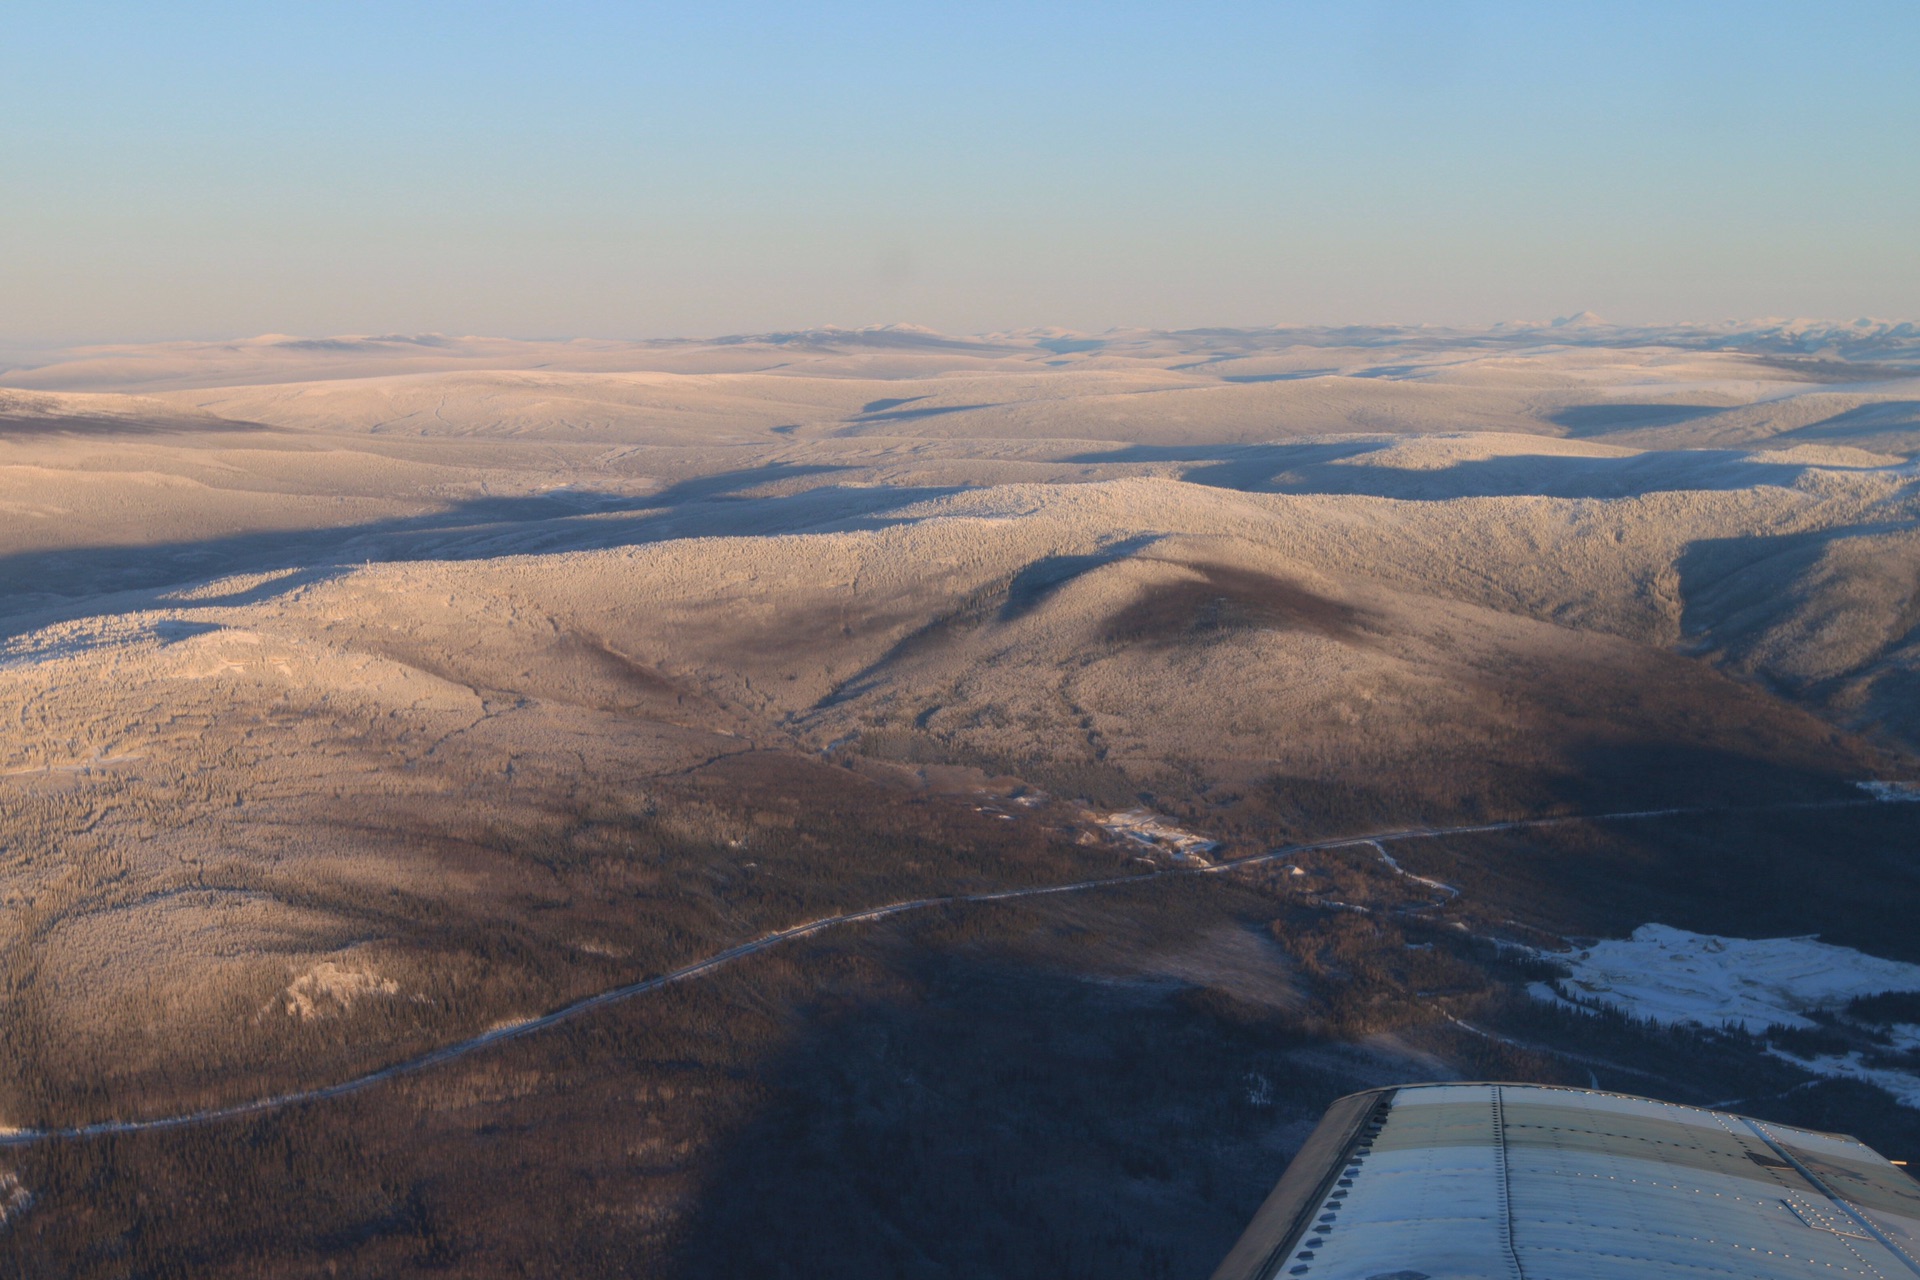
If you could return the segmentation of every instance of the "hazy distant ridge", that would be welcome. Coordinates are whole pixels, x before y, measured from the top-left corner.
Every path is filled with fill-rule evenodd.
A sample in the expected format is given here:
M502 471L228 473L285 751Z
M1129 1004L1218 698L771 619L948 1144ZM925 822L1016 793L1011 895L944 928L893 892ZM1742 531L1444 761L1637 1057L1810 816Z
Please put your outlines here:
M1482 328L1415 325L1216 327L1170 330L1127 328L1091 333L1043 327L975 335L950 335L907 323L848 328L831 326L706 338L509 338L436 333L310 336L271 334L239 339L97 345L13 357L0 371L0 386L63 391L145 390L483 369L502 370L741 372L774 370L794 353L922 353L929 356L1028 357L1058 361L1160 349L1221 359L1304 349L1405 349L1409 354L1445 350L1656 347L1888 365L1895 376L1920 367L1920 321L1862 318L1850 322L1800 318L1655 325L1617 325L1583 313L1546 322L1504 322Z

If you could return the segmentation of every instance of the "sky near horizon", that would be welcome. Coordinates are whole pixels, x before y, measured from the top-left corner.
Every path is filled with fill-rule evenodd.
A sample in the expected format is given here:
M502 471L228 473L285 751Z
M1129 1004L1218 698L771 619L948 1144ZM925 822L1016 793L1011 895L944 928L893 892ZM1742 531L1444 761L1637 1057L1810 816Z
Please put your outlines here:
M1483 323L1591 310L1624 323L1780 315L1917 317L1920 297L1920 3L1887 2L1303 3L699 3L67 3L8 4L0 35L0 342L49 344L288 333L422 332L649 337L909 321L959 333L1015 328L1384 322Z

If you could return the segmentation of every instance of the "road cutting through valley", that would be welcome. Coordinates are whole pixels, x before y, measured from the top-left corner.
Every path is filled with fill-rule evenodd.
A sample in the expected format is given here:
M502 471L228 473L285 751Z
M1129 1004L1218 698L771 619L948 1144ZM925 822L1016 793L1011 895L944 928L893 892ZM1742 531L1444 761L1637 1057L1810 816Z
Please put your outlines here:
M1289 845L1243 858L1197 866L1161 867L1139 874L1098 878L1055 885L911 899L827 917L776 930L669 972L588 995L545 1014L492 1027L480 1034L344 1081L181 1114L137 1120L107 1120L79 1126L40 1128L0 1128L0 1148L194 1127L340 1098L398 1077L422 1072L673 984L701 977L768 948L841 927L872 922L933 907L984 904L1144 883L1178 877L1221 874L1309 853L1410 840L1531 829L1579 823L1628 821L1711 814L1868 807L1893 801L1878 792L1869 798L1746 806L1679 807L1523 819L1449 827L1417 827Z

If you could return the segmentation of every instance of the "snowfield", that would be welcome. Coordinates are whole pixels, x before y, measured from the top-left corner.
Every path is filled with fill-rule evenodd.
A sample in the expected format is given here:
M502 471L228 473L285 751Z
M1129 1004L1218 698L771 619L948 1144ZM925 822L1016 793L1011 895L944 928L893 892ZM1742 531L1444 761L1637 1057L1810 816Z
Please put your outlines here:
M1920 991L1920 966L1882 959L1806 937L1748 940L1695 933L1648 923L1627 939L1607 941L1568 957L1554 957L1572 969L1571 977L1557 984L1534 982L1527 990L1537 998L1578 1008L1597 1003L1666 1024L1735 1025L1758 1034L1775 1025L1803 1028L1817 1025L1806 1012L1841 1008L1856 997L1891 991ZM1880 1087L1905 1106L1920 1108L1920 1075L1884 1061L1869 1061L1859 1052L1803 1057L1772 1046L1767 1051L1819 1076L1854 1079ZM1891 1054L1909 1054L1920 1047L1920 1026L1897 1024L1880 1030Z
M1838 1008L1856 997L1884 992L1920 990L1920 966L1885 960L1807 937L1750 940L1694 933L1658 924L1646 924L1627 939L1605 941L1561 959L1573 972L1562 986L1575 1000L1602 1004L1665 1024L1736 1025L1758 1034L1770 1026L1811 1027L1806 1011ZM1551 988L1535 983L1535 995L1552 996Z

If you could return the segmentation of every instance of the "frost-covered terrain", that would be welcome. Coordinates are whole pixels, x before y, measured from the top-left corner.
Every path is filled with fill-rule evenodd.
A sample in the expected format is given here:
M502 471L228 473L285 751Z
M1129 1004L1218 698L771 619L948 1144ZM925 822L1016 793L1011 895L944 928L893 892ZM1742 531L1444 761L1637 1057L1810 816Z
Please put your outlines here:
M464 823L545 824L583 787L634 786L746 750L866 766L930 787L929 766L1013 779L1095 814L1107 842L1206 857L1315 832L1621 805L1624 783L1666 803L1712 802L1732 769L1896 783L1899 751L1919 740L1920 583L1920 362L1901 326L1617 330L1587 323L1467 333L1381 329L947 337L910 329L782 334L714 343L521 343L474 339L280 339L91 350L11 375L0 412L0 775L14 795L0 889L25 908L3 962L35 977L34 1042L158 1066L183 1050L133 1009L191 1026L264 1004L346 950L418 992L405 919L322 903L313 882L371 895L478 891L499 881L444 876L420 834L492 846ZM1684 763L1643 778L1646 743ZM331 1000L369 1021L382 1002Z
M250 1119L21 1153L0 1251L48 1223L110 1274L166 1268L247 1221L234 1275L275 1249L360 1274L479 1273L614 1240L626 1274L725 1273L662 1261L689 1239L714 1256L798 1186L885 1204L800 1218L865 1223L823 1251L837 1257L934 1203L1015 1215L1083 1187L1087 1220L1231 1235L1246 1215L1205 1188L1265 1186L1329 1097L1366 1085L1446 1077L1560 1080L1692 1100L1783 1099L1817 1127L1904 1125L1905 1006L1848 1011L1860 991L1920 989L1920 805L1902 804L1920 773L1920 338L1899 324L1613 328L1583 320L1551 327L939 335L902 327L665 343L282 337L81 351L0 377L0 1122L39 1134L104 1121L226 1114L266 1097L309 1099ZM1591 949L1566 991L1668 1021L1770 1027L1774 1047L1574 1013L1525 994L1567 937L1616 937L1656 918L1675 927ZM553 1026L542 1015L621 989L637 996ZM855 1150L890 1152L885 1188L847 1166ZM774 948L738 948L827 918L848 923ZM445 1058L498 1026L540 1030ZM872 907L941 901L906 922Z

